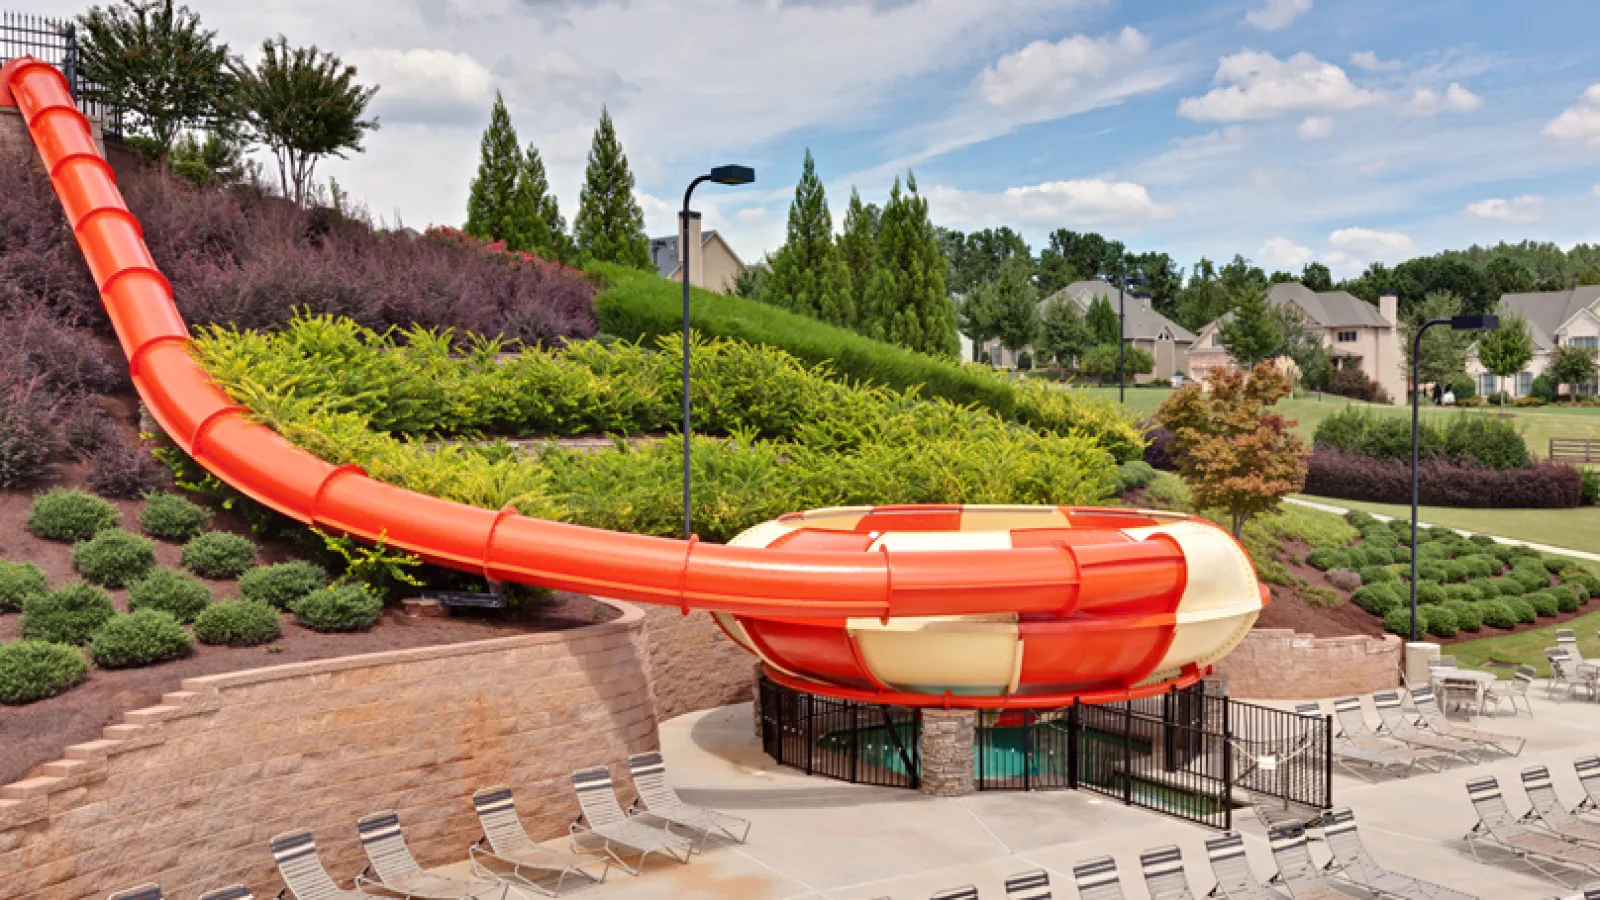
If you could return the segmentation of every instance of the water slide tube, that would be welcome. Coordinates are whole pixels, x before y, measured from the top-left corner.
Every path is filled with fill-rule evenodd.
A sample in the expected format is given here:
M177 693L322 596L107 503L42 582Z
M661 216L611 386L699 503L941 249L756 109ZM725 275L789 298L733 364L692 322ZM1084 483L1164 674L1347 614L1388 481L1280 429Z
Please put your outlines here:
M25 56L0 67L0 104L19 108L76 236L127 358L135 387L149 412L173 441L225 484L298 521L408 551L427 561L497 579L689 610L710 610L730 638L760 658L768 675L789 686L837 697L911 705L978 708L1040 708L1144 696L1196 681L1246 634L1267 598L1244 551L1230 535L1206 521L1164 512L1082 508L933 506L832 509L793 514L752 528L725 546L606 531L467 506L413 493L370 479L359 467L328 465L248 418L192 358L170 285L157 268L60 71Z

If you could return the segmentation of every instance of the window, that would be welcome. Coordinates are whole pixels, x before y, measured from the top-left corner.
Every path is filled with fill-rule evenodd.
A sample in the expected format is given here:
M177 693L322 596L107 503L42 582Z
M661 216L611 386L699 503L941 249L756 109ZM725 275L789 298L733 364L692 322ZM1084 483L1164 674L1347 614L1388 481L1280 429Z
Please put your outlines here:
M1534 376L1529 372L1524 371L1516 375L1514 396L1520 397L1526 396L1530 393Z
M1600 350L1600 337L1594 336L1581 336L1568 338L1568 344L1573 347L1595 350Z
M1497 376L1491 373L1484 373L1479 376L1478 381L1478 393L1482 396L1487 397L1497 392L1498 388L1497 383Z
M1336 334L1336 341L1340 343L1351 343L1357 341L1357 332L1352 329L1347 331L1338 331Z
M1579 394L1583 396L1596 396L1600 391L1600 379L1592 379L1579 385Z

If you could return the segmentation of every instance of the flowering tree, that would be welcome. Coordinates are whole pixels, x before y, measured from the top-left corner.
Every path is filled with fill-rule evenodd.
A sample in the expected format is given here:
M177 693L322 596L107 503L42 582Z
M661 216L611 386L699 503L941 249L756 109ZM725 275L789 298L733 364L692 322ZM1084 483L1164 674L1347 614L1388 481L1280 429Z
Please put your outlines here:
M1308 450L1302 440L1288 431L1295 423L1269 409L1291 389L1287 377L1267 362L1260 362L1249 374L1236 370L1219 370L1211 376L1209 393L1195 384L1177 391L1162 402L1155 419L1173 434L1171 451L1178 464L1179 473L1189 485L1195 509L1222 508L1229 514L1232 533L1238 538L1250 516L1276 508L1283 496L1302 489L1306 478Z

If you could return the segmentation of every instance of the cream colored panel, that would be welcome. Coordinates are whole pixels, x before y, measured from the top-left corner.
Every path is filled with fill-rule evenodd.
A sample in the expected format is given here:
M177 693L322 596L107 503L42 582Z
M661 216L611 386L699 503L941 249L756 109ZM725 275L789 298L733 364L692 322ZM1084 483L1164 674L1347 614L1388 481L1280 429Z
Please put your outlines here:
M1191 663L1203 669L1222 658L1242 641L1259 615L1258 609L1247 613L1178 625L1166 655L1158 665L1157 670L1176 670Z
M984 549L1012 549L1011 534L1007 531L989 532L951 531L947 532L888 532L883 534L869 547L869 551L875 552L884 547L891 551L936 552L954 552Z
M801 678L807 677L783 667L761 653L758 647L751 639L741 623L731 614L719 612L713 612L712 614L736 643L757 657L764 663L774 669L792 677Z
M917 632L1003 633L1015 635L1018 630L1016 626L1017 613L993 613L981 615L920 617L893 617L886 624L880 618L847 618L846 629L853 633L868 631Z
M1260 608L1258 584L1250 561L1232 537L1220 529L1209 525L1187 521L1168 525L1124 529L1125 533L1138 540L1144 540L1158 534L1168 535L1178 543L1186 559L1187 583L1178 610L1181 621L1186 614L1210 619L1217 613L1243 614Z
M1058 507L1040 506L970 506L963 508L960 527L962 532L977 532L988 531L1005 532L1014 529L1052 528L1068 528L1071 524Z
M879 680L899 690L937 692L943 690L980 689L998 694L1011 682L1020 645L1013 625L1007 630L958 631L925 629L919 632L861 631L855 634L864 661Z
M776 540L801 526L797 523L791 523L776 521L768 521L756 525L740 533L727 542L730 546L753 547L767 547Z
M872 507L833 507L804 511L799 518L790 521L797 527L808 527L839 531L853 531L863 518L875 508Z

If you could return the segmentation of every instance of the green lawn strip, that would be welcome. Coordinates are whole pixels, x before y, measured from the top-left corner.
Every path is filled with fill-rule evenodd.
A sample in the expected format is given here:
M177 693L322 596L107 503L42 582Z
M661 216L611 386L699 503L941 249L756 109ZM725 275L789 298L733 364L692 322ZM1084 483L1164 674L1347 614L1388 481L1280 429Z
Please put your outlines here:
M1600 657L1600 637L1595 636L1600 627L1600 611L1578 617L1567 622L1516 633L1464 642L1443 647L1442 654L1455 656L1459 664L1473 668L1480 668L1491 659L1534 666L1542 677L1548 677L1551 672L1543 650L1556 646L1556 629L1571 628L1576 631L1580 652L1585 658ZM1511 678L1511 669L1490 669L1502 678Z
M1563 548L1600 554L1600 507L1582 507L1570 509L1482 509L1433 507L1419 507L1419 519L1427 523ZM1304 496L1306 500L1405 519L1410 517L1409 506ZM1600 564L1574 557L1574 562L1600 575Z

